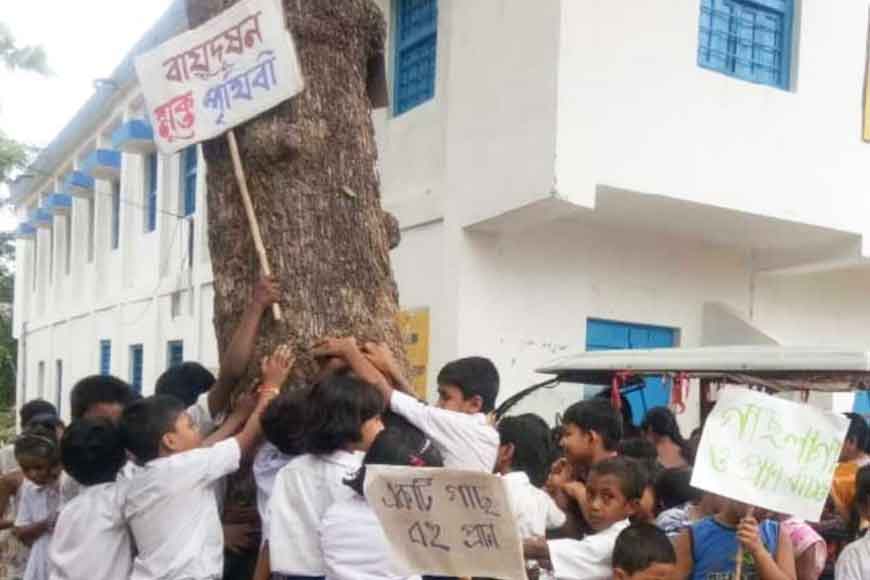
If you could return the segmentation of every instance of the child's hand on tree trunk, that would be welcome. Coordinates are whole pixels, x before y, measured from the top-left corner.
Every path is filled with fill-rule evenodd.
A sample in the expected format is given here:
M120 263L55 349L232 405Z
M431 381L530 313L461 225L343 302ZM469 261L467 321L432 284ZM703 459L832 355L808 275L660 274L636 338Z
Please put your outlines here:
M266 390L270 389L279 391L287 379L294 362L295 358L290 347L285 344L277 347L274 353L270 356L264 357L261 361L261 379L262 381L261 390Z

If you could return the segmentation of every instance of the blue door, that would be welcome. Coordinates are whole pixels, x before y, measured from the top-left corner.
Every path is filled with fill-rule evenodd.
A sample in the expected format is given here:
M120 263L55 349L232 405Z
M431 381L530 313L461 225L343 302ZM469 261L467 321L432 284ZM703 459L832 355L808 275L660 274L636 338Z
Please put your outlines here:
M870 392L864 391L856 392L855 396L853 410L856 413L863 415L870 414Z
M672 328L624 323L594 319L588 319L586 347L588 351L664 348L676 346L678 330ZM626 395L632 407L633 421L637 426L641 423L648 409L669 404L670 392L661 378L647 379L644 388Z

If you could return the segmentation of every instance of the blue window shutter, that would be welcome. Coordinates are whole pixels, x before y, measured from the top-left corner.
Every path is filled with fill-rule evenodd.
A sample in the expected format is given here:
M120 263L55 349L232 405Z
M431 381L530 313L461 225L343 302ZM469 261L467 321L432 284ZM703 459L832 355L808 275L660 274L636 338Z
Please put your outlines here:
M157 197L158 175L158 157L156 153L152 153L147 156L146 160L147 182L147 197L146 201L147 211L147 216L146 231L151 232L156 229L157 213Z
M395 53L394 112L398 115L408 111L434 97L437 68L437 37L438 7L437 0L395 0Z
M143 347L140 343L139 345L132 345L130 348L130 379L131 385L137 393L141 394L142 390L143 364Z
M794 13L794 0L702 0L699 27L698 62L699 66L749 81L785 89L789 89Z
M586 347L587 351L663 348L676 346L677 331L672 328L633 324L595 319L588 319L587 324L587 342ZM643 389L629 393L627 397L632 408L632 418L634 423L639 425L648 409L668 404L670 394L661 378L647 378Z
M181 365L184 359L183 341L171 341L168 343L167 356L167 364L168 368L173 368Z
M196 209L196 192L197 170L198 161L197 156L197 145L192 145L183 150L183 213L186 217L192 215Z
M100 374L105 375L111 374L111 340L100 340Z

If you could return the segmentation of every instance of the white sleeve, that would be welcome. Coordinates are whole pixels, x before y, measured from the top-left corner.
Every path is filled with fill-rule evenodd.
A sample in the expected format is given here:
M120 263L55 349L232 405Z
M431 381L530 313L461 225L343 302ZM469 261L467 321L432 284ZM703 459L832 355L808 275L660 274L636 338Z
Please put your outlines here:
M26 483L23 483L20 489L21 498L18 503L16 518L14 524L15 527L27 526L36 523L34 519L32 501L33 503L33 495L30 489L26 488Z
M225 476L238 470L241 459L241 450L236 438L229 438L210 447L191 450L171 457L172 461L171 475L166 476L174 481L173 487L180 489L190 486L211 484Z
M863 572L861 558L857 557L857 550L847 550L849 551L842 553L835 566L835 576L836 580L863 580L866 576Z
M450 411L427 405L407 394L393 390L390 403L391 410L402 416L418 428L440 448L453 449L466 446L476 439L476 434L482 427L475 417L458 412Z
M195 404L188 408L187 411L193 421L198 427L203 436L207 436L214 432L216 428L216 421L211 413L208 400L208 391L199 396Z
M549 541L548 546L554 574L557 578L610 578L612 573L610 564L612 556L612 544L609 553L604 542L592 535L582 540L562 539Z

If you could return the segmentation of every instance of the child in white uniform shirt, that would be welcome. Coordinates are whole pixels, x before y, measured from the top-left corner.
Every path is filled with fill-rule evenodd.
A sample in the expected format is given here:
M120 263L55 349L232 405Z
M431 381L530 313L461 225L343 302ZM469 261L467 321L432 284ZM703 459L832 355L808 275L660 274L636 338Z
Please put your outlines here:
M378 435L365 457L363 466L353 478L345 482L355 493L351 498L333 504L324 515L320 531L320 538L326 569L326 580L419 580L418 576L408 577L400 574L393 561L389 544L375 513L368 504L364 495L365 470L367 465L385 465L427 467L439 467L443 465L440 455L428 439L422 436L418 431L391 426Z
M268 556L273 577L308 578L323 578L325 568L317 533L323 516L332 503L353 497L353 491L342 483L358 471L364 454L383 427L381 420L384 402L377 388L348 376L332 376L312 388L307 399L306 446L308 453L294 459L280 471L276 479L269 507Z
M586 521L594 533L580 541L571 539L550 540L536 539L524 540L524 553L527 559L551 562L554 576L559 580L609 580L612 576L611 559L617 537L629 524L629 518L634 515L643 491L638 470L627 459L616 458L605 460L592 466L586 486Z
M382 345L367 343L362 352L388 380L376 384L393 412L402 416L428 436L444 458L445 467L493 472L499 445L498 433L487 418L487 414L493 411L499 388L499 373L489 358L469 357L450 362L441 369L438 376L439 401L435 407L428 406L407 393L408 385L389 349ZM322 353L340 355L351 361L356 354L352 352L323 350Z
M126 492L124 515L130 526L138 550L130 580L217 580L223 573L223 540L214 487L221 478L237 470L243 454L250 453L261 436L259 415L278 390L271 388L261 391L257 407L240 433L209 448L200 448L202 438L182 403L173 397L155 396L133 403L125 409L121 424L122 433L129 449L142 465L130 480Z
M496 470L505 480L512 509L522 539L545 536L547 531L561 528L566 522L566 516L551 497L541 489L545 482L555 455L555 451L548 425L539 416L532 414L503 418L498 425L500 444Z
M66 472L83 486L78 495L62 508L56 524L50 548L50 580L116 580L129 578L133 560L132 541L121 511L125 481L115 481L128 460L118 427L106 418L76 420L67 430L61 442L61 455Z
M31 549L24 575L24 580L48 580L49 576L48 550L60 503L60 479L62 471L59 449L55 431L47 429L35 428L24 433L16 440L15 447L16 460L20 466L25 479L19 491L20 497L14 531L15 535Z
M870 578L870 532L863 537L849 544L840 555L837 561L835 574L836 580L862 580ZM856 475L856 493L854 501L854 507L862 519L870 519L870 466L864 466L859 469Z

